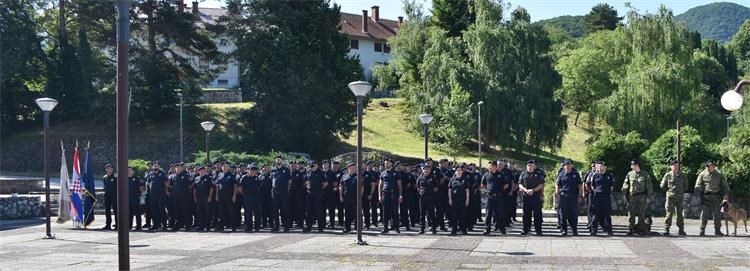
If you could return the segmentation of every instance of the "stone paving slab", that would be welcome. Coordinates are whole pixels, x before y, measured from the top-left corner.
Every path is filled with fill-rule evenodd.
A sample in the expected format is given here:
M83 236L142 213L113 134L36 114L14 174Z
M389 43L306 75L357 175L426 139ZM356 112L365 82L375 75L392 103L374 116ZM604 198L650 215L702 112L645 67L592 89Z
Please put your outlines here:
M348 262L317 260L293 260L273 259L251 258L243 258L205 267L197 270L206 271L215 270L219 271L228 270L314 270L346 270L353 271L364 270L369 271L390 270L394 267L392 263L382 262Z
M582 270L621 271L633 271L650 270L649 268L639 265L563 265L565 266L548 264L462 264L458 270L499 270L516 271L521 270L544 271Z
M269 252L279 252L308 253L323 252L333 254L346 254L367 255L371 254L382 255L414 255L421 249L428 247L433 242L437 240L433 238L421 238L394 236L393 237L375 236L373 237L368 237L366 241L370 245L364 246L360 246L354 243L355 239L352 237L314 237L297 243L284 246L269 250Z
M52 253L29 258L4 261L1 263L0 270L76 270L117 270L117 256L113 254L70 253ZM157 264L179 259L183 256L159 255L138 255L131 258L131 268L143 268L150 267Z
M750 260L750 241L746 240L743 241L739 240L709 240L705 241L699 240L676 240L671 242L682 249L688 252L693 256L705 259L714 259L729 258Z
M238 236L230 234L192 233L176 232L133 241L131 245L134 251L142 249L178 250L209 251L217 251L235 246L258 241L272 237L272 235L246 235Z
M514 256L527 257L548 257L552 256L559 257L633 257L637 256L621 241L617 240L582 240L578 239L564 240L554 240L550 239L542 240L513 240L485 239L469 254L472 256L501 256L510 257Z

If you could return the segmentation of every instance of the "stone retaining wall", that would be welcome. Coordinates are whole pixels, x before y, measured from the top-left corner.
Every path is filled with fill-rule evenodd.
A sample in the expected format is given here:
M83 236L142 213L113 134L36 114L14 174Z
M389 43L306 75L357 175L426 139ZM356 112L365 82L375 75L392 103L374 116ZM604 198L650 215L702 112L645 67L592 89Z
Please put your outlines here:
M44 216L43 206L42 206L40 197L34 197L20 196L18 197L6 197L0 198L0 219L14 219L34 217Z
M203 91L201 97L197 100L201 103L237 103L242 102L242 91L238 90L211 90L209 91Z

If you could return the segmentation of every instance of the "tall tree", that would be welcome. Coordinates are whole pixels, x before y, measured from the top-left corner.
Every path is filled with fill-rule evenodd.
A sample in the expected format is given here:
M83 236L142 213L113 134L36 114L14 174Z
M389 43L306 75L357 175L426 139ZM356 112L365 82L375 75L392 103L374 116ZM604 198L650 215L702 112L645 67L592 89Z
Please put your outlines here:
M228 1L229 12L226 17L228 34L234 39L238 49L233 53L241 65L241 77L249 91L255 93L255 105L246 113L244 126L248 128L248 144L257 149L305 150L320 153L327 149L327 143L334 141L338 135L348 136L352 130L355 116L355 99L347 87L348 82L363 79L362 67L356 60L348 57L348 38L338 30L340 19L340 7L326 0L298 1L257 0L253 1Z
M750 18L741 25L737 33L733 37L729 44L737 59L738 69L740 74L746 79L750 76Z
M618 17L618 13L611 5L601 3L594 6L590 12L584 17L586 28L588 33L591 33L602 30L614 30L618 25L623 18L624 17Z
M453 37L460 36L462 32L468 28L474 22L475 18L473 5L473 1L467 0L432 0L432 22L436 25L447 31L449 37Z

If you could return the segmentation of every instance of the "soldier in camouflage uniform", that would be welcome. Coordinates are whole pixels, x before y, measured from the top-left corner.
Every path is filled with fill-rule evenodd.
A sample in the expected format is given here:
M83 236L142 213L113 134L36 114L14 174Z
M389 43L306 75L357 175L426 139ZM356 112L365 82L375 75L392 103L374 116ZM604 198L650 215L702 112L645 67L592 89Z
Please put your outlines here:
M664 236L670 236L670 229L672 222L672 216L676 214L676 224L679 229L679 235L683 236L687 235L684 231L683 206L683 196L685 192L686 182L684 175L680 171L680 164L676 159L671 161L671 171L665 173L660 184L661 188L666 191L666 201L665 205L666 211Z
M719 236L723 235L721 231L720 208L721 200L728 200L729 187L726 178L719 170L715 169L715 165L711 160L705 163L705 170L698 175L695 186L695 190L696 196L701 206L701 217L700 236L705 236L705 228L709 217L713 216L715 231L715 235Z
M622 189L628 204L629 228L627 235L633 235L636 230L636 227L644 224L649 201L652 193L652 185L650 176L646 171L641 171L639 161L635 159L631 161L631 171L626 175ZM636 224L636 216L638 219L638 224Z

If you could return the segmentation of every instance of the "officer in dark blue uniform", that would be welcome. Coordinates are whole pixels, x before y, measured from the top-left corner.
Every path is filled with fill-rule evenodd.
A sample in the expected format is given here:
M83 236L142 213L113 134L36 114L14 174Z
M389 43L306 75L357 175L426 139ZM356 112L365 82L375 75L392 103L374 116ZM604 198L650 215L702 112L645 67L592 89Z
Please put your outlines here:
M216 228L216 231L223 231L226 227L231 227L232 231L236 231L236 220L234 208L234 205L236 201L237 182L235 173L231 173L229 164L225 162L222 166L222 172L218 174L217 185L217 201L219 212L219 224Z
M143 180L145 188L145 207L144 209L145 223L142 228L150 228L151 226L151 219L149 207L150 205L150 195L149 190L150 184L148 180L147 179L148 176L152 170L152 163L153 162L149 161L146 164L146 172L144 173Z
M106 219L105 226L101 229L106 230L110 230L112 223L112 211L117 215L117 198L116 200L117 190L116 177L113 173L113 167L108 163L105 167L106 174L103 177L104 190L105 190L104 198L105 218ZM115 214L115 224L114 229L118 228L117 227L117 217Z
M176 222L172 230L177 230L183 227L187 230L190 230L192 223L192 213L190 209L190 193L189 193L192 184L187 174L184 170L184 164L179 163L175 165L175 173L172 177L172 181L171 182L173 186L170 193L173 200L173 208L172 208Z
M306 225L304 232L308 232L311 231L313 223L317 222L318 232L323 232L325 225L325 209L323 195L324 195L324 191L328 184L325 178L325 174L320 170L317 162L313 160L308 162L310 169L307 173L305 178L307 195L306 198L307 203L306 206L307 210Z
M214 200L214 188L211 177L207 173L207 166L202 166L198 168L198 175L194 181L193 198L196 204L196 226L198 231L209 230L210 224L209 215L210 209L210 205Z
M504 161L501 163L505 165L505 169L509 178L511 182L510 191L511 192L507 200L507 209L508 225L513 224L513 221L517 221L516 218L516 214L518 202L518 185L520 172L516 169L514 163L511 161Z
M372 223L375 222L377 225L377 205L373 205L375 194L377 184L375 183L376 177L375 173L373 170L373 161L366 161L366 168L363 173L363 187L362 206L364 217L364 225L366 230L369 230ZM373 218L375 218L373 222Z
M214 228L218 227L219 223L219 216L220 216L218 200L218 183L219 175L223 172L222 168L223 162L216 162L213 168L213 172L208 172L209 176L211 176L212 183L214 186L214 198L213 202L209 204L210 206L210 215L211 227Z
M149 210L152 221L152 226L149 230L153 231L157 230L160 228L166 230L166 220L165 207L167 198L166 191L168 183L167 174L161 169L158 161L154 161L152 164L152 170L147 177L147 181L150 185L149 189L150 203Z
M278 232L280 224L284 228L284 232L288 232L291 226L289 202L289 187L291 183L291 170L283 165L283 160L279 155L275 159L275 164L271 172L272 180L272 212L271 217L274 226L272 230L274 232ZM281 213L281 223L279 223L279 216Z
M583 202L583 189L581 176L573 166L573 162L569 159L565 159L563 162L563 171L560 171L555 181L555 191L560 198L561 224L561 234L566 237L567 233L567 229L569 225L573 235L578 236L577 226L578 222L578 205Z
M405 226L407 231L411 231L409 218L410 218L408 205L409 201L408 197L409 195L408 191L412 188L411 178L411 174L407 171L407 165L398 161L394 164L395 169L398 173L400 177L398 178L401 180L403 191L402 190L403 199L399 206L400 221L399 225Z
M338 180L336 178L336 173L330 169L330 165L328 160L322 160L322 171L325 177L328 184L324 190L324 201L325 209L327 213L328 223L328 228L333 229L335 226L335 218L336 214L335 205L335 201L338 201L338 195L334 193L335 186L339 185L338 184Z
M381 172L380 177L379 189L380 197L380 201L383 206L383 228L382 233L389 233L389 222L393 222L393 228L398 233L400 233L399 224L399 213L398 206L403 201L403 197L401 193L402 189L402 183L400 179L400 174L394 170L392 162L389 160L385 160L385 171Z
M582 176L582 180L584 183L584 195L585 205L587 209L587 227L590 231L592 221L593 209L591 206L593 200L592 195L593 197L593 192L591 189L591 181L593 177L594 173L596 173L596 161L592 161L590 165L590 169Z
M240 181L239 192L243 197L244 218L245 230L247 232L253 230L257 233L260 229L261 223L260 192L260 180L258 176L258 169L255 164L251 164L248 169L245 175L243 175Z
M597 164L597 168L591 179L592 201L592 206L593 211L591 228L591 235L597 235L598 227L600 227L610 235L613 235L611 217L612 206L611 205L611 192L615 180L613 174L607 171L607 166L605 161L599 161Z
M416 181L419 176L421 176L421 170L422 164L414 167L410 170L409 179L410 187L405 192L407 203L409 210L409 218L411 227L415 227L420 220L419 198Z
M344 174L343 170L341 168L340 161L333 161L331 170L334 175L333 194L334 205L336 210L336 215L338 219L338 226L343 226L344 220L344 204L338 200L339 196L341 187L340 183L339 183Z
M304 175L300 168L305 168L301 161L299 164L295 161L290 161L291 171L291 180L292 180L289 192L290 201L291 217L292 221L295 222L298 228L304 228L303 224L305 215L305 195L306 193Z
M260 191L259 191L261 214L262 217L261 222L261 228L266 228L270 224L273 228L273 220L271 219L272 199L271 201L272 187L272 178L270 173L270 169L268 165L261 165L261 173L259 177L260 181Z
M348 233L351 229L351 225L356 217L357 183L356 166L353 162L347 165L347 171L342 177L340 181L341 186L339 192L340 201L344 205L345 213L345 220L343 233Z
M466 216L467 212L466 210L469 205L469 197L468 174L464 174L468 166L464 163L460 163L456 170L448 185L448 203L450 207L450 215L451 235L456 235L459 230L465 235L467 234Z
M534 221L534 228L537 235L542 235L542 192L544 188L544 184L545 176L544 172L536 167L536 162L534 159L527 161L526 170L521 173L519 179L519 189L523 194L523 228L522 235L526 235L530 230L532 216Z
M439 163L439 170L434 171L439 177L439 185L437 197L436 214L436 218L441 231L447 231L447 228L445 226L445 218L449 215L448 196L448 184L453 176L454 170L448 166L448 159L441 159Z
M432 172L431 165L425 164L422 169L422 173L417 180L416 184L419 196L420 216L420 234L424 234L427 222L429 224L431 233L436 235L436 228L437 226L435 214L435 208L436 194L438 187L438 182L435 175Z
M471 181L469 186L470 190L470 205L468 210L469 214L467 216L467 224L470 231L472 231L474 226L481 218L481 204L480 183L483 176L480 174L480 170L475 167L477 166L473 163L470 163L468 167L469 168L470 178Z
M142 225L141 212L141 195L145 190L144 184L139 177L135 175L133 168L129 166L128 168L129 184L129 194L130 224L130 229L133 229L133 223L134 217L136 222L135 230L141 230Z
M485 221L485 228L484 235L489 235L493 225L493 221L502 225L501 221L505 218L505 212L503 204L503 191L508 191L509 181L502 172L498 170L498 164L494 161L490 161L488 164L489 171L485 173L481 180L481 187L487 194L487 203L486 201L487 215ZM500 226L499 229L502 234L506 234L505 227Z

